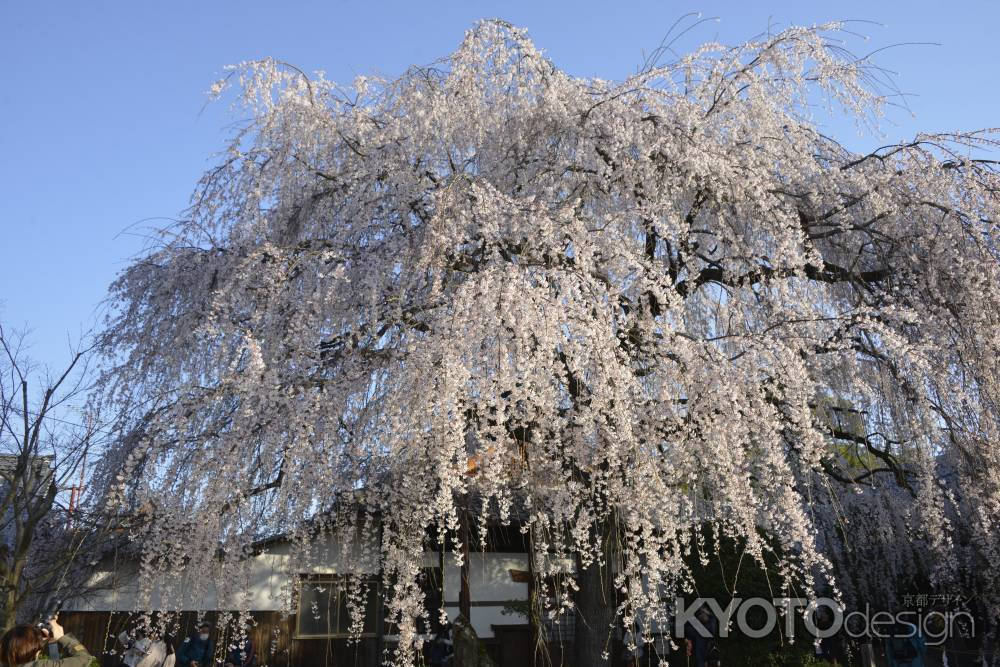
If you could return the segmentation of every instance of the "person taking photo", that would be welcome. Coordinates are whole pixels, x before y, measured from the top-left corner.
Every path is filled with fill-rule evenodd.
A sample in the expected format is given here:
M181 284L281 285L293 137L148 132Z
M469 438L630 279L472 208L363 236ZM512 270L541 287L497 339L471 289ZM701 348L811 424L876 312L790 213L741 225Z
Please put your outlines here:
M65 632L56 617L47 622L47 630L34 625L23 624L15 626L7 630L0 639L0 664L5 667L88 667L96 660L79 641ZM48 649L48 644L57 644L59 659L50 659Z

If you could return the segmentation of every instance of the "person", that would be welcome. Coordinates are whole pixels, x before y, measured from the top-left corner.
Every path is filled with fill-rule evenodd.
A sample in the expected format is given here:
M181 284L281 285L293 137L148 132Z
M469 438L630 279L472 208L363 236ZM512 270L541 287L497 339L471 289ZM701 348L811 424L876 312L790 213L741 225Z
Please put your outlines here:
M123 646L123 650L120 662L128 667L135 667L140 657L134 647L137 640L126 630L124 630L116 636L117 641Z
M814 644L816 659L823 663L836 666L846 664L846 658L841 633L837 633L820 638ZM819 607L815 613L815 622L816 628L825 632L833 626L835 616L825 607Z
M428 662L431 667L443 667L448 664L450 658L453 652L453 648L447 627L442 627L435 635L430 644L428 655Z
M176 655L174 646L175 640L171 630L164 634L163 640L166 648L166 655L163 661L158 667L175 667L176 661Z
M636 667L647 662L646 657L646 648L645 644L639 644L635 633L631 630L625 630L622 642L622 661L626 667Z
M715 639L718 634L718 622L711 613L707 605L703 605L696 613L696 619L704 629L704 631L691 622L686 625L684 631L687 655L693 659L693 667L712 667L719 664L718 655L715 649Z
M157 634L144 634L136 643L136 649L141 655L135 667L163 667L165 661L167 657L167 649L166 644Z
M628 649L627 647L623 649L623 656L625 667L638 667L646 662L645 657L645 648L642 646L637 646L633 649Z
M129 667L161 667L167 654L166 644L157 637L148 635L143 629L137 628L132 635L125 631L118 635L118 640L127 647L122 659L123 663Z
M208 667L213 664L214 646L211 640L211 624L204 621L198 624L196 632L186 637L176 652L176 664L180 667Z
M256 667L257 664L254 643L248 634L242 646L237 645L230 648L226 658L225 667Z
M56 618L49 620L47 630L31 625L24 624L15 626L7 630L0 639L0 663L8 667L88 667L95 659L80 642L71 635L66 634ZM55 660L48 658L47 646L51 643L57 644L61 658Z
M891 635L885 639L885 653L887 665L891 667L924 667L927 650L926 644L922 636L912 626L908 629L901 624L895 627Z

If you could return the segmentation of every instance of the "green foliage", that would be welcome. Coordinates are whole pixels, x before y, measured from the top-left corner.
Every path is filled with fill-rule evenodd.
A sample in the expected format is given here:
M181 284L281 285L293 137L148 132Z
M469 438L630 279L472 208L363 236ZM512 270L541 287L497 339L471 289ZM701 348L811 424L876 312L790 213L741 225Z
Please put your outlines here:
M523 619L528 619L531 609L530 600L527 599L510 600L505 603L501 611L503 615L519 616Z
M788 652L789 653L774 654L767 656L764 662L758 664L768 667L830 667L833 663L817 658L814 654L807 652L802 653Z

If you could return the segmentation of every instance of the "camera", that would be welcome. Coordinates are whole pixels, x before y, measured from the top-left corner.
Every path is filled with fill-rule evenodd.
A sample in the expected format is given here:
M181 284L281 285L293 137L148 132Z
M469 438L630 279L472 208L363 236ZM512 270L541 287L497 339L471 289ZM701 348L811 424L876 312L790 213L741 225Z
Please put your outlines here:
M61 610L62 604L62 600L51 600L43 607L45 610L41 615L39 622L35 625L40 629L46 631L50 636L52 633L50 622L56 618Z

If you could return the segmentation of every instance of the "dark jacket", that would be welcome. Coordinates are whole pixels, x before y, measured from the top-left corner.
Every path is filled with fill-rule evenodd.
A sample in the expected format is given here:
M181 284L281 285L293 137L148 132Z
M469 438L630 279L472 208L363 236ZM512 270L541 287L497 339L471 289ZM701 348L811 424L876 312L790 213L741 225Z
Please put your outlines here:
M450 642L443 636L439 634L431 642L429 647L428 656L429 664L434 667L440 667L446 665L453 652L453 648Z
M685 638L692 643L692 663L694 667L707 667L711 658L715 644L715 639L718 634L718 622L714 616L710 616L708 621L702 625L708 631L708 636L703 635L693 623L688 623L685 628Z
M95 659L80 642L71 635L65 634L57 641L62 658L55 661L50 659L45 655L43 650L35 660L25 663L24 667L88 667Z
M918 635L908 636L890 637L885 640L885 653L887 665L891 667L924 667L927 650L926 644L922 637Z
M178 648L176 652L176 664L180 667L190 667L191 661L197 661L203 667L208 667L214 664L214 645L211 639L207 640L201 640L199 634L195 633L187 637Z
M226 662L239 667L256 667L257 662L256 658L255 649L252 640L248 638L243 647L231 648L226 657Z

